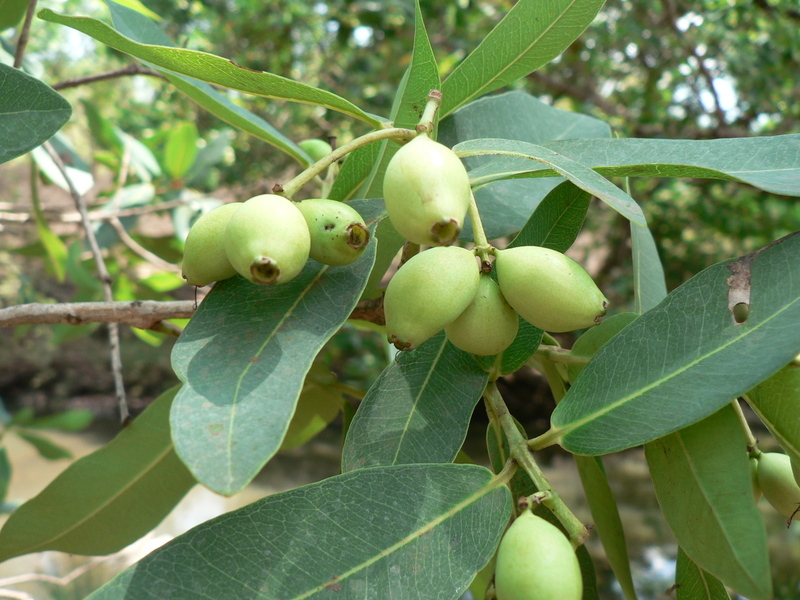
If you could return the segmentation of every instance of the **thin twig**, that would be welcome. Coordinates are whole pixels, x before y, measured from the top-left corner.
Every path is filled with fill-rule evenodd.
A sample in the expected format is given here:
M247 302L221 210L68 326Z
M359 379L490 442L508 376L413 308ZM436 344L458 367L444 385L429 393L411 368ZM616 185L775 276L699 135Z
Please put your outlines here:
M87 76L65 80L50 86L55 90L59 90L74 87L105 80L121 77L137 75L146 75L161 78L165 78L159 72L142 66L137 63L133 63L125 67L115 70Z
M0 327L10 327L34 324L62 324L81 325L100 322L125 324L142 329L156 329L165 319L184 318L191 318L195 311L195 302L191 300L183 301L162 301L144 300L140 301L85 302L49 304L35 303L18 305L0 309Z
M24 22L20 32L17 44L13 66L15 68L19 68L21 67L25 50L29 37L31 23L36 9L37 0L30 0L27 9Z
M91 221L100 221L109 219L114 217L119 218L130 216L139 216L145 214L167 210L191 203L196 198L184 198L161 203L115 210L98 209L89 212L89 217ZM23 223L34 221L33 214L22 212L0 212L0 221ZM60 221L64 223L75 223L83 221L79 212L68 212L59 214ZM45 208L44 212L49 212Z
M78 210L82 217L82 221L88 242L92 252L103 289L105 300L109 302L113 301L113 292L111 286L111 278L106 267L99 245L94 235L89 217L87 206L84 199L75 187L60 156L48 141L43 146L55 163L68 185L71 194ZM119 405L121 421L125 424L129 417L123 378L119 336L119 329L117 323L110 322L108 325L112 372Z
M0 585L4 586L32 582L40 582L49 583L63 587L68 585L77 578L101 563L110 560L106 555L101 557L96 557L77 567L62 577L36 573L29 573L0 579ZM1 590L4 593L10 590Z
M181 273L181 268L162 259L142 246L130 236L118 218L112 216L108 221L116 231L121 240L129 249L142 258L146 260L160 269L179 274Z

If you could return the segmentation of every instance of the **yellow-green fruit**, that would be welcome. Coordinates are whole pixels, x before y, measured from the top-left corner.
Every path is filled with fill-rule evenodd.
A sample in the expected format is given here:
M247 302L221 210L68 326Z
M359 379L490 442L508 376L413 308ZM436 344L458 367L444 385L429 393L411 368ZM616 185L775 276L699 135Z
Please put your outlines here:
M468 250L458 247L432 248L414 256L398 270L389 283L384 300L384 306L387 334L391 343L401 350L412 350L453 322L469 305L476 293L479 283L479 269L474 255Z
M585 270L577 263L560 252L537 246L521 246L496 252L495 266L501 291L508 302L523 318L536 327L551 332L565 332L597 325L607 309L608 301Z
M759 485L764 496L767 500L779 513L788 518L795 514L800 506L800 488L794 478L789 456L778 453L762 453L758 458L758 466L757 473Z
M304 150L309 156L313 162L317 162L332 152L332 148L329 143L321 139L307 139L302 141L298 144L300 148Z
M453 244L460 232L469 206L471 195L467 172L461 160L447 147L430 139L426 134L421 134L405 145L393 156L386 169L383 186L383 190L387 212L396 230L408 240L417 244L438 246Z
M799 486L800 484L800 464L794 460L791 460L791 464L793 475L795 479Z
M289 281L299 274L309 257L310 245L310 233L304 217L292 201L280 196L268 194L254 197L243 203L231 217L224 234L224 246L229 259L236 271L253 283L264 284L277 284Z
M225 230L231 217L243 203L236 202L219 206L201 216L192 226L185 241L182 268L182 275L191 286L204 286L216 281L224 280L235 275L236 271L230 262L224 248L223 239Z
M311 236L310 258L328 265L346 265L352 263L362 255L369 241L370 233L360 214L350 206L338 201L323 199L309 199L295 204L306 220Z
M481 275L477 291L468 307L445 329L448 339L459 349L481 356L489 356L497 354L506 349L516 337L519 323L517 314L506 301L501 292L499 287L489 275Z
M751 481L753 489L753 496L756 503L759 501L762 496L762 492L758 480L758 460L754 457L749 458L749 462L751 470Z
M500 543L496 557L495 584L497 600L581 600L583 588L579 563L569 540L559 529L544 519L527 510L519 516L508 529Z

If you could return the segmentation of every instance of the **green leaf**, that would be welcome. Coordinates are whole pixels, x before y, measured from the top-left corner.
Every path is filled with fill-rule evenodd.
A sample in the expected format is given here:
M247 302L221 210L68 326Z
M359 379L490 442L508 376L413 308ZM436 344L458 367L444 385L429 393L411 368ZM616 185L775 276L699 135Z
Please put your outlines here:
M604 548L607 559L627 600L633 600L637 598L632 579L630 564L623 528L617 505L612 493L601 459L597 457L590 457L575 455L575 460L596 529Z
M72 454L69 451L45 438L30 432L25 429L14 430L20 437L34 446L39 454L44 458L48 460L56 460L64 458L71 458Z
M390 219L386 215L384 206L384 217L376 227L375 234L377 245L375 262L362 295L364 299L377 298L383 291L381 287L383 277L405 242L405 238L396 231ZM383 201L378 201L382 207Z
M270 73L256 71L237 65L228 59L203 52L164 46L137 43L104 23L89 17L72 17L44 9L37 14L46 21L62 24L82 32L115 49L168 70L214 84L263 97L288 100L326 107L361 120L375 127L382 127L382 121L335 94Z
M59 282L63 282L65 277L66 267L68 252L67 248L63 241L50 229L41 206L38 190L38 170L34 161L31 162L31 196L34 219L36 223L37 232L40 240L48 256L49 263Z
M666 297L667 291L664 271L652 233L648 227L630 223L632 246L634 285L634 311L640 314L650 310Z
M600 454L617 451L653 440L705 418L787 364L800 350L800 235L792 235L741 259L719 263L705 270L669 294L665 300L639 318L598 351L555 410L552 417L553 430L546 434L573 453ZM750 318L744 324L736 324L729 308L727 282L734 268L743 271L751 259Z
M588 167L546 147L515 140L493 139L489 138L472 140L460 143L453 148L459 156L498 155L510 156L539 162L549 167L560 175L570 180L577 186L602 200L632 222L642 225L647 225L641 209L631 197L609 181ZM476 183L471 174L471 183Z
M0 532L0 560L43 550L56 550L78 554L100 555L118 551L141 537L158 524L196 482L174 453L168 425L169 408L177 388L173 388L163 394L107 445L73 463L38 495L22 505L12 514Z
M0 447L0 504L4 503L6 499L9 485L12 473L12 467L8 458L8 455L5 447Z
M646 445L645 452L659 504L665 517L680 545L692 561L743 595L754 600L766 600L773 597L765 527L753 498L751 473L747 452L747 442L734 409L729 405L700 422Z
M22 20L26 12L29 2L28 0L0 0L0 31L17 26Z
M118 0L118 4L133 10L151 19L156 20L161 20L161 17L156 13L149 9L138 0Z
M467 58L454 69L442 86L443 100L441 115L445 116L470 100L512 83L551 61L567 48L591 23L603 4L605 0L555 0L545 3L535 0L520 0Z
M402 464L452 462L464 442L471 416L488 380L488 376L475 362L471 355L454 347L441 332L413 351L398 353L396 360L387 367L366 394L350 426L343 451L342 472L368 467Z
M177 396L171 413L172 433L177 452L198 480L217 492L231 494L243 488L278 450L288 427L307 372L319 350L347 319L360 296L373 263L375 245L373 240L364 255L353 264L342 267L329 267L311 260L294 280L278 286L257 286L238 276L218 283L204 300L174 346L171 362L176 373L186 384ZM374 223L374 203L362 202L354 205L371 227Z
M198 152L197 144L199 137L196 125L190 121L184 121L176 124L171 128L168 136L164 153L164 163L167 171L173 179L179 179L185 175L193 165Z
M210 169L219 163L224 159L226 153L231 146L231 143L235 136L233 131L227 128L220 131L203 147L199 150L196 158L191 168L185 177L187 186L197 181L202 181L208 174Z
M207 83L162 69L146 61L141 61L146 65L156 69L173 85L195 101L202 107L229 124L258 138L282 150L304 165L309 164L308 156L293 142L287 138L261 117L234 103ZM174 45L158 26L149 19L112 1L107 1L115 25L118 31L132 40L146 44L170 47Z
M610 136L610 127L603 122L588 116L555 108L522 91L514 91L477 100L465 106L441 122L439 140L449 146L472 139L485 138L500 138L540 144L560 139L585 138L600 138ZM542 200L561 182L561 178L525 178L499 181L476 188L474 192L482 217L483 225L490 240L518 231L520 223L525 221ZM463 159L469 169L474 169L493 161L508 160L508 157L477 156ZM462 232L462 239L472 240L472 232L470 224ZM520 168L530 168L531 162L524 159L514 159L522 164Z
M730 600L730 596L725 587L719 580L701 569L687 556L679 545L676 570L676 600Z
M158 161L152 151L144 144L132 136L124 132L118 128L115 128L115 132L129 154L131 167L142 182L151 183L152 179L161 175L161 168Z
M336 387L336 379L326 367L320 363L314 362L306 378L298 400L297 405L279 450L286 450L303 445L323 430L342 410L345 400L340 389Z
M358 192L364 185L381 152L381 145L377 143L371 143L356 150L348 155L343 164L330 191L329 198L344 201L355 198Z
M117 134L114 124L99 111L95 104L85 99L80 100L84 111L92 138L97 145L101 148L112 151L121 156L123 152L123 145Z
M13 67L0 63L0 164L27 153L52 137L69 119L72 113L72 107L65 99L41 81Z
M76 151L67 139L61 133L57 133L50 139L50 143L61 158L68 176L79 194L85 194L94 187L94 179L89 165ZM43 174L53 183L69 193L70 187L59 169L49 154L43 147L40 146L32 150L32 157Z
M537 349L541 343L543 332L541 329L535 327L520 317L518 333L511 345L503 351L500 357L500 373L504 375L512 373L521 368Z
M215 598L304 599L341 598L386 598L455 600L465 591L473 577L492 557L509 518L511 502L507 488L496 483L487 469L475 465L407 465L358 470L269 497L205 523L158 549L93 594L86 600L141 600L171 597L186 600Z
M598 326L589 328L575 342L570 352L573 356L592 358L600 348L638 317L638 313L620 313L604 319ZM567 370L569 381L574 383L578 376L584 370L584 364L578 363L568 363Z
M747 393L746 397L749 404L792 460L800 465L800 363L792 362Z
M26 426L29 428L42 429L53 429L72 432L81 431L87 427L93 421L94 417L93 413L89 410L83 409L71 409L43 417L38 418Z
M709 140L679 140L626 138L612 139L556 141L540 144L549 150L594 169L604 176L688 177L718 179L743 182L772 193L794 196L800 195L800 133L787 135ZM540 166L526 166L517 160L503 159L470 172L472 185L480 185L500 179L520 177L552 177L558 174L555 170Z

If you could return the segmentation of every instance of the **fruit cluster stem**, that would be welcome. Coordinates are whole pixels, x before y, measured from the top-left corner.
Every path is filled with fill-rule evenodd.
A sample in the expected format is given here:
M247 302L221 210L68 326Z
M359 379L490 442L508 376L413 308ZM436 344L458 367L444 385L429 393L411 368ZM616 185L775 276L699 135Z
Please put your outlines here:
M493 248L488 242L482 223L478 207L473 193L470 190L470 202L468 211L473 231L473 237L475 244L475 251L480 258L482 263L487 264L489 255Z
M490 417L494 417L499 423L508 442L512 459L527 473L539 491L545 493L542 503L549 508L565 528L572 545L576 548L583 543L588 536L588 531L581 521L572 513L557 493L552 487L535 461L526 441L517 428L495 383L491 381L484 390L484 396L488 409L493 413Z
M356 149L374 142L386 139L393 139L409 141L416 136L416 132L412 130L403 128L391 128L374 131L359 137L340 147L306 169L280 188L276 189L274 193L290 199L303 187L331 165Z
M437 113L442 101L442 92L434 89L429 92L426 106L423 112L419 122L415 129L419 133L431 134L435 129L435 125L436 113Z
M747 445L749 453L754 453L757 449L757 439L752 432L743 411L738 399L734 399L731 403L738 417L747 440Z

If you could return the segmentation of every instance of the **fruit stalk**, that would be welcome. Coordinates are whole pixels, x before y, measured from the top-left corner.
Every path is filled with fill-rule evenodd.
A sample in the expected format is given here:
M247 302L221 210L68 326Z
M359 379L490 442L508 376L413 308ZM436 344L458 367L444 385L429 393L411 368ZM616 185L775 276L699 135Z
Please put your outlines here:
M491 381L485 388L483 396L491 419L498 421L508 441L511 457L529 476L539 491L545 493L542 503L549 508L565 528L573 548L582 545L589 535L588 531L581 521L573 514L550 484L536 463L528 447L527 442L516 427L501 395L495 383Z
M470 190L470 202L468 211L473 231L473 238L475 245L475 250L480 258L482 264L488 263L488 256L492 248L489 244L484 230L476 201L473 193Z
M750 428L738 399L734 399L731 403L738 417L747 440L747 445L748 451L753 452L757 447L757 440Z
M429 92L428 96L428 100L419 122L415 129L419 133L432 133L435 128L435 118L442 101L442 92L434 89Z

